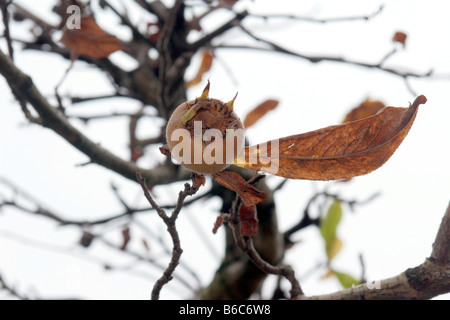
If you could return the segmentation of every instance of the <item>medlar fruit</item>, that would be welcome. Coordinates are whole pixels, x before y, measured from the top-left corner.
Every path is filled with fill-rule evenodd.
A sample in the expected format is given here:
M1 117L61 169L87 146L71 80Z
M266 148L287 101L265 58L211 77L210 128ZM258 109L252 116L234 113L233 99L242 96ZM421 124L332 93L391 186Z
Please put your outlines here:
M200 97L183 103L176 108L168 121L166 129L166 140L171 153L171 156L186 168L192 171L203 174L209 174L219 172L231 165L244 146L244 127L240 119L233 110L233 105L237 95L231 101L224 103L217 99L208 98L210 84L209 81Z

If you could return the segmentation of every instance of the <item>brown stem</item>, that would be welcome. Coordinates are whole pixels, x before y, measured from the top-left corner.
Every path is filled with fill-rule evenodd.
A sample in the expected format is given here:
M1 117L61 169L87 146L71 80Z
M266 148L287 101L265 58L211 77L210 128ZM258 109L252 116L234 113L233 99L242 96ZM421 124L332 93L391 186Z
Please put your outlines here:
M150 193L146 184L145 179L139 171L136 172L137 179L143 190L145 197L167 226L167 230L172 239L173 246L171 260L162 275L157 281L154 286L151 295L151 300L158 300L159 298L160 292L163 286L173 279L173 273L178 265L183 252L178 232L176 228L176 221L183 205L184 200L188 195L192 195L196 193L198 189L192 187L186 183L184 190L179 193L177 204L170 217L166 213L154 200Z
M450 292L450 263L449 259L450 233L450 202L443 218L436 237L431 255L424 263L414 268L407 269L406 271L394 277L371 283L367 283L356 286L352 288L329 294L307 297L300 297L301 299L316 300L327 300L334 299L341 300L396 299L430 299L439 295Z
M111 170L131 180L135 181L135 173L139 168L133 163L123 160L91 140L71 124L57 109L53 107L35 86L31 78L16 67L9 57L0 50L0 72L15 91L20 93L23 98L30 103L39 115L43 126L49 128L59 135L76 148L90 158L90 162L95 163ZM148 170L140 169L145 178L154 185L167 183L180 180L180 176L174 173L172 169L168 167L161 167L156 170ZM188 178L186 172L181 171L184 180Z

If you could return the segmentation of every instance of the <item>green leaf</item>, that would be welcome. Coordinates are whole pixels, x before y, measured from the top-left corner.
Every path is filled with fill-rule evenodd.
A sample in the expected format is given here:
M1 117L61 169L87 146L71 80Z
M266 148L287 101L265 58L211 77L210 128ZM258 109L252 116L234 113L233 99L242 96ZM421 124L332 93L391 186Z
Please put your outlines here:
M327 256L329 261L330 261L339 253L341 249L343 244L341 240L339 238L335 237L334 238L326 240L326 245L325 247Z
M334 200L330 206L325 216L321 219L320 226L320 232L322 236L326 242L332 242L336 235L336 230L339 223L341 219L342 213L342 209L340 200Z
M340 272L333 270L332 271L337 278L340 283L343 287L344 288L350 288L354 285L356 285L360 284L360 280L359 282L357 279L350 275L346 273Z

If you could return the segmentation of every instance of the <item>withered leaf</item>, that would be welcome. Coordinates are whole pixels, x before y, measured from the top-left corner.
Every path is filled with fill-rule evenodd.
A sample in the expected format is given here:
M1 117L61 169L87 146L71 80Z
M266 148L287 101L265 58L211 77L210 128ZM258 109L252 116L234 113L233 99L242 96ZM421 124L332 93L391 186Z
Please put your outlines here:
M250 184L241 176L237 173L232 171L223 171L212 174L213 178L220 184L225 187L237 193L241 198L245 206L249 206L254 205L264 200L266 196L265 192L259 190Z
M393 42L397 42L403 45L404 48L406 45L407 34L403 32L399 31L397 31L394 35L392 40Z
M212 65L213 57L213 53L209 50L204 50L202 55L202 59L201 64L194 78L187 82L186 85L188 88L195 85L200 83L204 74L209 71Z
M143 146L136 146L130 150L131 154L131 161L134 163L136 163L140 157L141 158L144 154L144 151L142 147Z
M415 99L412 105L408 108L387 107L372 116L363 119L302 134L286 137L245 148L235 160L235 164L241 167L263 171L280 176L293 179L324 180L332 180L347 179L355 176L367 174L383 165L391 156L406 136L414 121L419 105L426 103L426 97L422 95Z
M123 250L125 250L128 244L131 239L130 230L128 226L124 226L124 228L122 230L122 237L123 241L120 249Z
M79 242L81 246L85 247L85 248L89 247L92 243L94 239L94 235L91 233L87 231L83 231L82 237L81 238Z
M240 209L239 216L241 234L244 236L251 236L257 234L258 230L258 222L256 205L248 206L249 207L242 205Z
M191 186L195 189L196 189L200 188L202 185L204 186L206 182L206 179L204 175L203 174L193 173L192 173L191 177L193 185Z
M373 115L385 107L384 103L380 101L373 101L375 100L366 99L366 100L362 102L359 106L351 110L346 116L343 122L344 123L359 120ZM347 182L351 180L351 178L345 178L347 179L342 179L341 182Z
M343 123L362 119L373 115L385 107L384 103L380 101L376 101L368 99L364 100L359 106L353 109L348 113L343 121Z
M229 215L229 214L220 213L215 222L212 230L213 234L216 234L218 230L224 222L224 221L228 221Z
M124 49L117 38L114 36L109 34L100 28L92 15L81 17L81 28L77 29L73 29L65 28L62 37L60 41L70 49L73 56L84 55L94 58L105 58L113 52Z
M149 38L152 43L156 44L161 33L161 27L159 23L155 23L151 22L152 23L148 23L147 26L149 34Z
M171 157L171 152L169 147L166 143L166 145L161 146L159 149L161 153L162 154L166 156Z
M279 104L278 100L270 99L268 99L260 104L247 114L247 115L243 123L245 128L248 128L253 125L268 112L276 108Z
M150 252L150 247L147 241L143 238L142 239L142 243L144 247L147 252Z

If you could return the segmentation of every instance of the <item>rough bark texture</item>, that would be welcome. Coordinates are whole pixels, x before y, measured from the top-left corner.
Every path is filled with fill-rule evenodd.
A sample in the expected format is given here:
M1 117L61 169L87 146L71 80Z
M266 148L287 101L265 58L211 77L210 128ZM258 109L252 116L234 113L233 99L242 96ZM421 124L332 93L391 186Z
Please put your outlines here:
M439 295L450 291L450 268L449 253L450 233L450 203L443 218L433 246L433 250L430 257L422 264L414 268L407 269L406 271L394 277L382 280L376 283L362 284L350 289L340 291L335 293L309 297L303 297L300 299L315 300L375 300L400 299L404 300L409 299L430 299Z

